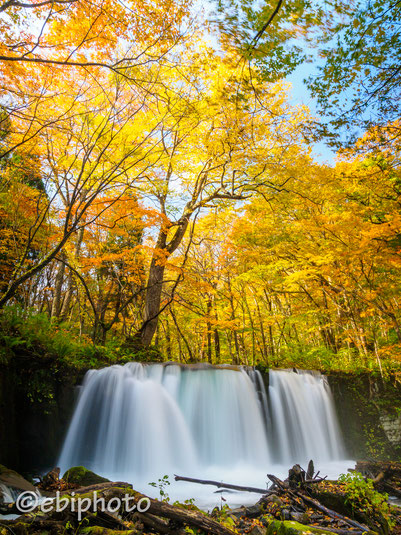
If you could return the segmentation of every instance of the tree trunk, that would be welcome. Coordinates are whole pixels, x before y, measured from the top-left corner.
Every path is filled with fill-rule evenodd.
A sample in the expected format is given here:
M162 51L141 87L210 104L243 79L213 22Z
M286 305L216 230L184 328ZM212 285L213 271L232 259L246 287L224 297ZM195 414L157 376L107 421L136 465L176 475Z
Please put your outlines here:
M232 365L240 365L240 349L239 347L238 334L235 326L232 330L233 338L234 339L235 353L232 358ZM228 278L229 300L231 310L231 314L230 319L235 322L236 319L235 310L233 297L230 278Z
M160 258L160 251L166 251L167 231L162 229L159 234L156 246L156 251L153 255L149 271L145 301L144 320L141 328L139 332L142 345L149 348L157 327L160 308L165 268L165 262L163 258Z
M220 338L219 333L217 328L215 328L214 331L214 339L215 355L215 359L217 364L220 363Z
M208 296L207 299L207 312L206 316L207 334L207 349L208 361L211 365L212 363L212 327L211 322L212 304L212 300L210 296Z
M169 360L173 359L172 358L172 349L171 340L170 325L167 317L166 319L165 335L166 337L166 353Z
M52 304L51 314L51 318L58 319L61 311L62 301L62 287L64 280L65 266L64 262L60 261L59 263L58 269L55 280L55 287L54 296ZM61 255L63 259L65 256L64 251Z
M156 331L160 309L166 260L179 246L185 234L191 213L188 213L182 217L180 221L176 224L177 228L168 244L167 241L167 234L170 228L165 226L160 229L155 251L152 258L149 273L147 285L143 323L137 335L143 347L149 347Z
M193 351L192 353L191 347L187 339L180 328L173 309L174 308L170 307L170 312L177 330L185 345L187 349L190 363L195 361L195 360L193 356ZM178 337L178 343L180 339Z
M61 311L60 316L60 320L65 320L69 312L74 289L73 285L74 281L72 272L70 269L68 276L67 281L67 291L66 291ZM78 231L77 240L75 248L74 255L76 261L79 257L84 235L84 227L81 227Z
M266 339L263 322L259 305L256 296L254 296L254 299L258 315L258 319L261 336L262 344L262 352L264 360L264 361L268 367L269 365L269 358L267 348Z

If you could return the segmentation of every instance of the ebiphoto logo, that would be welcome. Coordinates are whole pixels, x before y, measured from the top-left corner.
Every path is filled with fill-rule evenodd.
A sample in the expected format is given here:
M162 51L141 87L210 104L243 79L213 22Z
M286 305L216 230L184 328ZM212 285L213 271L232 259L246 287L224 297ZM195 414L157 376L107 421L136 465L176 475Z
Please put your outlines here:
M16 501L16 506L22 514L31 512L37 508L44 513L48 513L52 511L62 512L69 506L71 511L77 513L78 522L82 519L82 513L89 511L95 513L99 511L111 513L115 513L121 509L127 512L131 512L136 511L140 513L146 513L150 507L151 503L148 497L141 498L136 502L134 497L127 494L121 497L113 497L106 502L105 498L98 495L96 490L91 497L84 497L76 496L73 491L69 497L59 495L61 494L58 490L55 497L48 498L44 498L33 492L28 491L20 494Z

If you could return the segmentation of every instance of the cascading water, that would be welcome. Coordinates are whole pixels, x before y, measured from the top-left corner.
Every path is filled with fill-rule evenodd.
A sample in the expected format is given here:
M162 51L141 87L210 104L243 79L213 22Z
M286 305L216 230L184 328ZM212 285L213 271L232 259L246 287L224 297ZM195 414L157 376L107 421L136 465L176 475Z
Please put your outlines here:
M269 403L272 425L271 434L275 461L289 464L294 460L305 463L309 459L316 461L327 461L344 458L345 452L335 412L331 392L326 378L319 373L299 371L295 373L293 371L281 370L269 372Z
M206 368L193 370L175 365L142 365L135 362L122 366L114 366L96 371L91 371L86 375L76 410L65 442L60 461L62 468L81 464L106 473L159 475L168 468L191 470L201 465L231 465L241 462L265 464L269 462L270 457L266 433L260 403L252 382L245 371L239 370Z
M279 476L294 462L304 463L309 460L329 462L344 459L344 451L328 383L322 375L307 372L299 373L283 370L270 372L270 385L267 392L261 374L254 370L173 365L128 363L124 366L118 366L87 372L58 464L64 470L72 466L83 465L107 477L132 481L137 489L149 492L148 483L164 475L176 473L236 482L242 484L264 486L266 471L271 470ZM199 488L190 490L183 485L185 496L199 496Z

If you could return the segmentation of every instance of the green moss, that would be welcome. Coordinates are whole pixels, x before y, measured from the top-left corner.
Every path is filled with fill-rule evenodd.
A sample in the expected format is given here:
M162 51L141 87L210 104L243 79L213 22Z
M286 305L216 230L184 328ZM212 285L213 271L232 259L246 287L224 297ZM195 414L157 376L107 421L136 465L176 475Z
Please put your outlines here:
M304 534L325 535L332 535L331 532L316 528L311 526L303 525L297 522L293 521L281 521L275 520L267 527L266 535L300 535Z
M335 400L349 458L392 460L397 460L401 458L401 443L390 442L382 426L381 417L388 415L397 415L401 410L401 384L395 381L395 377L388 377L385 381L370 374L361 374L331 373L328 378Z
M107 487L107 501L113 497L114 495L113 491L116 491L115 496L121 496L121 493L128 495L138 500L145 496L140 493L136 491L129 487L124 487L116 485ZM100 489L94 490L84 493L79 493L79 498L82 500L88 499L93 502L95 491L98 497L102 497L104 493L104 490ZM68 500L76 500L77 496L72 488L61 493L62 497Z
M108 479L98 475L82 466L76 466L78 467L73 467L66 471L63 477L64 480L69 482L81 486L88 486L96 484L110 481Z
M60 324L51 321L47 314L22 309L19 305L5 307L0 312L0 365L9 365L16 361L22 359L25 367L29 363L29 374L42 368L49 378L59 373L65 377L66 373L80 374L90 369L103 367L133 361L147 362L152 361L164 361L163 357L156 348L148 348L144 349L123 339L110 339L104 346L95 344L89 337L80 333L75 324L64 322ZM38 377L37 381L32 383L32 398L37 399L48 396L46 390L40 387L46 377Z

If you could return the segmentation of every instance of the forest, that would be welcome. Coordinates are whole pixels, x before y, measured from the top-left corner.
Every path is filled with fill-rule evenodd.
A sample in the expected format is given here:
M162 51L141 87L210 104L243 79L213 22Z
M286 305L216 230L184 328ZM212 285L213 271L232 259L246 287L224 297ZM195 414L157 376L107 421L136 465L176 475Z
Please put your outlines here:
M0 358L4 363L23 344L91 363L99 355L112 361L135 355L137 360L165 360L322 369L400 371L401 352L401 212L399 89L401 72L400 4L387 1L300 0L254 3L243 0L224 0L192 3L188 0L36 0L29 2L6 0L0 6L0 100ZM295 82L308 97L312 110L292 97L291 75L296 73ZM316 147L323 145L326 157L318 156ZM302 82L302 77L313 65L313 73Z
M401 535L401 0L0 0L0 535Z

